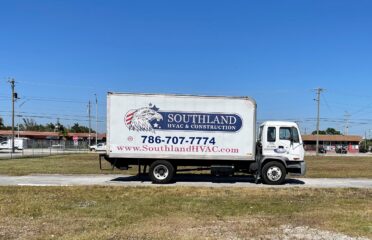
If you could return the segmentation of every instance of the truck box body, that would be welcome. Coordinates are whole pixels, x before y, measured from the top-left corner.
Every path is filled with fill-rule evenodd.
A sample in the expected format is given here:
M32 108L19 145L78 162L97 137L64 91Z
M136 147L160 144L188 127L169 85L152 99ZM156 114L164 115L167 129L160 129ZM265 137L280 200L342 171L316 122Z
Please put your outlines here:
M21 150L25 148L27 148L29 138L15 138L14 141L14 147L17 149ZM8 139L7 141L4 141L0 143L0 149L11 149L12 147L12 139Z
M107 155L111 158L161 159L208 160L254 160L255 156L256 128L256 102L248 97L225 97L178 95L146 94L109 93L107 101Z

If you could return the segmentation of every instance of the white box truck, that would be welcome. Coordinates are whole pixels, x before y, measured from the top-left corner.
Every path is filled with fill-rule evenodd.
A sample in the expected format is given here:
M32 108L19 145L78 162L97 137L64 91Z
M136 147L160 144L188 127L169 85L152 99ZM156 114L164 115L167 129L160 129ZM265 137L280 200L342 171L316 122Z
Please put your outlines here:
M18 150L22 150L27 147L27 144L28 138L15 138L14 141L14 148ZM8 140L1 142L0 143L0 150L3 149L12 149L12 139L8 139Z
M252 98L244 97L200 96L184 95L108 93L107 100L107 152L99 158L103 157L118 169L126 170L132 165L138 165L139 168L149 166L149 176L154 183L170 183L177 172L189 167L209 168L214 175L232 175L236 172L254 174L257 180L261 178L265 184L280 184L284 182L287 173L293 173L304 176L306 168L304 160L304 151L301 136L297 124L292 122L270 121L262 123L256 130L256 103ZM256 140L257 129L259 134Z

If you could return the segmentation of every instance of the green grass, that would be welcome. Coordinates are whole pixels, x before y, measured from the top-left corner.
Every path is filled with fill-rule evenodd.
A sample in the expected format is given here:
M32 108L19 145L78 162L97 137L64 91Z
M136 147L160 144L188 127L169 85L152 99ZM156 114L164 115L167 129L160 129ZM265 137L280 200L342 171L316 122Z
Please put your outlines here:
M42 157L11 159L3 160L5 159L0 159L0 174L15 175L40 174L89 174L112 173L122 173L124 172L115 169L114 171L102 171L99 169L98 154L88 153L81 154L55 155ZM103 167L110 169L110 165L107 161L103 160Z
M217 188L163 187L159 188L147 187L36 187L0 187L0 238L5 239L176 239L204 239L208 237L215 239L223 239L234 236L246 239L266 235L279 234L275 229L282 225L305 226L338 232L354 236L372 237L371 207L372 189L269 189Z
M136 174L138 168L134 167L128 171L121 171L117 170L111 171L103 171L99 170L98 159L98 155L91 153L83 153L81 154L57 155L42 157L28 158L8 160L0 159L0 174L11 175L44 174L99 174L103 173L107 174L111 173L122 174ZM307 172L306 177L326 177L335 178L339 177L358 178L372 178L372 157L333 157L323 156L319 157L311 156L306 156L307 168ZM110 164L103 159L104 167L106 168L110 168Z
M344 156L340 157L332 156L318 156L320 157L312 156L306 156L305 160L307 164L307 173L305 177L310 177L317 178L321 177L332 178L372 178L372 156L360 157Z

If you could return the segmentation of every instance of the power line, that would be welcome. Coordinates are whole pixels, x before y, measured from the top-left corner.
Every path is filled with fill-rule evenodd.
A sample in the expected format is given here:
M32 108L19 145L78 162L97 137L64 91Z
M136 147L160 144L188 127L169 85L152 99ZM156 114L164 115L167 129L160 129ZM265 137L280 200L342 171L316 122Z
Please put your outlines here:
M59 84L41 83L32 82L22 81L18 81L18 83L22 83L22 84L38 86L55 87L62 87L69 88L86 89L95 89L92 87L90 87L86 85L82 85L64 84Z
M328 103L327 99L326 98L324 94L322 97L322 99L324 99L325 104L329 111L332 112L333 112L329 104Z
M43 97L27 96L23 96L24 99L28 101L30 100L37 101L55 102L72 103L81 103L85 104L87 102L84 100L75 99L59 98L53 98ZM10 96L0 95L0 99L8 99L9 97ZM107 106L106 105L102 103L101 105L103 106Z
M89 119L72 118L68 118L55 116L50 116L32 115L28 115L16 114L15 116L19 117L28 118L45 119L54 119L59 118L60 120L77 121L89 122ZM105 121L104 117L102 120L98 120L98 122L105 122ZM11 116L11 114L6 114L2 116Z
M15 111L16 116L17 115L22 114L29 114L33 115L33 114L46 116L67 117L76 117L84 119L85 119L89 118L85 115L79 115L67 114L51 113L33 112L19 111ZM11 113L11 111L4 111L0 110L0 112L9 113ZM105 116L101 115L103 116L98 117L101 119L105 119Z

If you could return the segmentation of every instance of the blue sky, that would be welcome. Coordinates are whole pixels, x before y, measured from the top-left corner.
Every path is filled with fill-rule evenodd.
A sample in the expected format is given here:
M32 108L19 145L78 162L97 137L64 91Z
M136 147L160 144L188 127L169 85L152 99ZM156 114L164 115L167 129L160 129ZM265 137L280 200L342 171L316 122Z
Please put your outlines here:
M321 87L326 89L321 99L321 128L332 127L344 131L345 112L349 112L349 134L363 134L372 127L372 1L309 1L102 1L21 1L0 1L0 115L10 124L10 87L6 80L13 76L17 82L16 88L21 98L16 105L18 114L35 118L40 123L61 121L65 126L77 121L87 126L87 103L89 99L94 101L94 93L98 94L99 106L100 132L105 130L105 96L107 91L121 92L172 93L251 96L256 99L258 106L258 120L274 119L299 121L302 130L308 132L315 129L316 106L314 88Z

